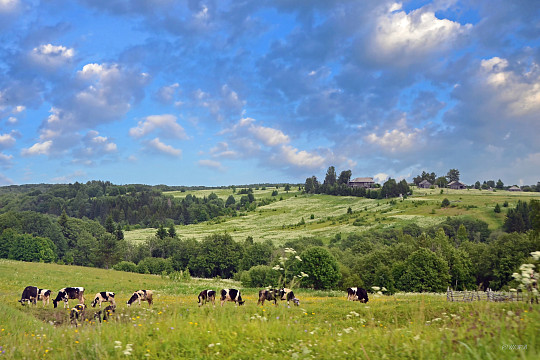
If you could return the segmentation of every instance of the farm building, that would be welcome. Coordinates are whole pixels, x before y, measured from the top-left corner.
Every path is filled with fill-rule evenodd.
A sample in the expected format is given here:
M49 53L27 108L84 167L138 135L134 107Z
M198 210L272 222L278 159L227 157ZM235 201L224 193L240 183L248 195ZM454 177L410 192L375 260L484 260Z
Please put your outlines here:
M425 180L424 180L418 184L419 189L420 188L429 189L432 185L429 181Z
M509 188L508 187L508 191L522 191L521 188L515 185Z
M359 177L349 181L348 184L349 187L357 187L372 188L375 183L372 177Z
M466 189L466 185L458 181L451 181L447 186L451 189Z

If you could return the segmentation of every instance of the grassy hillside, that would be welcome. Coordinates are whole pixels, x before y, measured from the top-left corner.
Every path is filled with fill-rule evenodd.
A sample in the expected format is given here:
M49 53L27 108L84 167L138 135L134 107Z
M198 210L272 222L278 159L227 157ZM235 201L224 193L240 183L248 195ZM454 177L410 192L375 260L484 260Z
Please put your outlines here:
M203 359L212 357L224 359L282 359L286 358L339 359L350 357L366 359L396 358L415 359L439 359L452 357L462 359L536 359L540 357L540 316L539 307L521 303L449 303L444 296L431 294L399 294L395 296L370 295L369 304L346 301L344 293L294 290L302 305L288 308L285 304L256 306L256 289L242 289L247 305L238 308L228 302L224 307L196 306L196 295L200 289L238 286L235 282L192 279L187 282L178 282L156 276L117 272L112 270L7 261L3 260L0 265L0 357L18 359L116 359L120 358ZM56 289L66 286L85 286L89 304L92 293L104 290L116 291L119 306L115 315L109 322L97 323L92 320L93 308L86 312L87 320L77 328L69 324L68 312L62 308L21 306L17 301L24 287L29 284ZM146 305L127 308L125 302L132 291L142 288L153 289L157 294L154 306L150 308Z
M411 222L423 227L435 225L443 221L448 216L470 216L487 222L492 230L501 227L507 208L497 215L493 210L497 202L501 207L506 200L510 208L515 206L518 200L540 199L540 193L515 193L506 191L454 190L445 189L442 195L439 189L414 189L414 195L402 201L398 199L377 200L353 197L341 197L325 195L303 195L295 189L286 193L280 187L277 199L284 198L268 205L257 208L255 212L249 212L233 218L221 218L202 223L177 227L177 233L184 238L201 239L213 233L229 233L235 240L240 241L251 235L257 241L272 240L277 246L295 238L315 236L328 240L340 232L344 236L353 232L364 231L377 227L398 226ZM213 192L224 199L233 194L238 202L242 195L234 194L231 189L169 192L175 197L184 197L188 194L204 197ZM125 232L125 237L130 241L143 241L149 236L155 234L155 229L142 229ZM268 188L264 190L254 190L255 199L269 198L274 188ZM451 207L441 208L440 204L445 197L451 201ZM354 213L347 214L349 206Z

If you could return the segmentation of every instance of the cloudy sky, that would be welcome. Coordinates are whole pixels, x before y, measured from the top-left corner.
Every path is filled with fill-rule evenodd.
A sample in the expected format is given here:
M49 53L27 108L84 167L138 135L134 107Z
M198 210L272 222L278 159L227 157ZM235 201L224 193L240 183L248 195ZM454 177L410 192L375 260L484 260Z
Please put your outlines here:
M219 185L271 182L302 182L311 174L323 179L329 165L338 171L350 169L355 177L410 179L424 170L444 176L450 168L460 169L462 182L473 183L477 180L502 179L505 184L536 184L540 179L540 0L446 0L397 2L381 0L180 0L0 0L0 185L32 183L61 183L108 180L118 184Z

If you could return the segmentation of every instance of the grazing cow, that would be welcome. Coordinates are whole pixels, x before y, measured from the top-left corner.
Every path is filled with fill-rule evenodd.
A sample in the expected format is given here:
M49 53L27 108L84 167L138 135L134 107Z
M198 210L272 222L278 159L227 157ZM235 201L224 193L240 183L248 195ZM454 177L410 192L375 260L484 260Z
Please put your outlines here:
M94 315L94 319L97 319L101 324L102 320L107 322L112 313L114 313L116 308L116 305L108 305L104 310L100 310L95 313Z
M348 288L347 290L348 294L347 299L350 301L359 301L363 303L367 303L369 299L368 298L368 294L366 290L362 288L358 287L354 287L352 288Z
M39 289L38 292L38 300L42 300L43 304L43 306L48 305L50 300L51 290L47 289Z
M68 304L69 299L79 299L79 304L83 304L85 300L84 297L84 287L65 287L67 288L60 289L57 296L53 301L54 308L56 308L59 301L64 301L64 308L69 308L69 302Z
M109 302L112 304L110 305L115 305L115 293L113 292L100 292L95 295L94 299L91 304L93 308L94 307L99 303L99 307L101 308L101 303L104 302Z
M279 292L279 290L275 289L267 289L263 290L259 290L259 297L257 305L261 304L263 305L266 300L270 301L274 301L274 304L277 305L277 299Z
M235 302L235 306L237 304L242 305L246 302L242 300L242 299L240 291L236 289L222 289L221 292L221 306L223 306L226 301L231 301Z
M19 302L24 306L26 302L32 303L32 304L36 305L37 297L38 299L39 290L37 287L33 286L27 286L23 291L21 298L21 299L17 301Z
M300 300L296 298L292 290L287 288L283 288L279 290L279 296L282 301L286 299L288 306L290 303L292 300L294 305L299 306L299 304Z
M141 300L143 301L147 301L150 307L151 304L152 306L153 300L153 292L150 290L139 290L135 292L134 292L130 299L126 302L129 307L133 302L138 301L138 304L141 305Z
M84 319L86 305L82 304L76 304L70 311L70 321L72 325L73 323L76 327L78 326L78 322L80 319L81 323Z
M215 302L216 292L213 290L204 290L200 292L198 296L198 302L199 306L201 306L205 304L207 302L212 302L212 303L215 307Z

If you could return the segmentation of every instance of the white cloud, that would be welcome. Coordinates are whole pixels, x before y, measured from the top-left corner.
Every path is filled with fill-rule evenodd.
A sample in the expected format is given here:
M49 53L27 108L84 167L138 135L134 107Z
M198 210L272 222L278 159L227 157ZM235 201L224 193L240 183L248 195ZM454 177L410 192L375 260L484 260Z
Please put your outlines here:
M386 181L390 176L388 174L384 173L377 173L377 174L373 176L374 181L378 183L382 183Z
M225 171L225 169L220 162L212 160L206 159L201 159L203 160L199 160L198 163L201 166L206 167L214 169L221 171Z
M26 107L22 105L21 105L14 107L12 111L13 114L17 114L22 112L27 109L26 108Z
M13 135L13 133L9 134L0 134L0 149L4 148L8 148L13 146L14 145L16 141Z
M24 148L21 152L23 156L46 155L49 155L53 144L53 140L49 140L41 143L37 143L33 145L29 148Z
M325 163L325 159L321 156L303 150L299 151L299 150L289 145L283 145L280 149L280 158L285 161L286 165L291 165L303 168L308 168L313 169L322 167Z
M0 13L8 13L13 11L16 10L19 4L19 0L0 0Z
M480 76L483 78L487 88L491 90L498 101L506 104L509 115L514 116L522 116L540 113L540 64L532 63L528 70L521 73L509 69L509 61L498 57L494 57L490 59L482 60L480 66Z
M175 96L179 90L180 85L178 83L174 83L174 84L168 86L164 86L157 91L156 95L157 99L164 103L170 103L174 101L175 100Z
M216 146L210 149L210 153L213 157L218 158L238 158L240 154L236 151L232 150L229 148L229 144L225 142L219 142Z
M0 185L9 185L13 184L13 180L7 177L2 174L0 174Z
M31 54L32 59L37 63L44 66L51 67L57 67L62 66L69 62L73 59L74 55L74 49L63 46L57 46L50 44L44 44L34 48Z
M153 132L159 130L163 137L182 139L188 139L188 138L183 127L177 123L177 119L176 116L169 114L165 114L161 115L151 115L138 122L137 126L128 130L131 137L140 138Z
M162 142L161 142L159 138L154 138L154 139L148 142L149 146L154 149L162 153L176 157L180 157L182 153L182 149L177 149L169 145L167 145Z
M83 171L79 170L74 172L73 173L62 176L52 178L51 181L55 183L67 183L72 181L75 179L86 177L86 173Z
M387 130L381 135L377 135L374 131L363 138L367 142L381 147L383 151L392 152L390 153L402 152L412 150L418 145L421 139L420 136L420 129L415 129L411 130L407 129L403 119L397 123L398 128L391 130Z
M378 61L389 62L395 65L407 66L423 60L426 56L444 51L451 47L453 43L463 35L469 32L473 25L465 25L446 19L438 19L432 9L422 8L407 13L401 9L401 4L392 4L386 11L378 17L374 26L374 32L369 51Z

